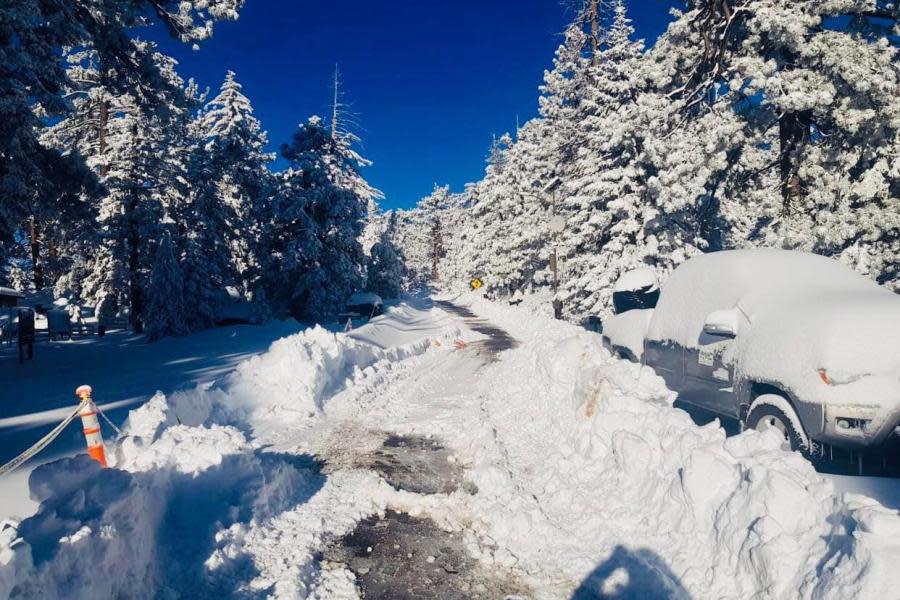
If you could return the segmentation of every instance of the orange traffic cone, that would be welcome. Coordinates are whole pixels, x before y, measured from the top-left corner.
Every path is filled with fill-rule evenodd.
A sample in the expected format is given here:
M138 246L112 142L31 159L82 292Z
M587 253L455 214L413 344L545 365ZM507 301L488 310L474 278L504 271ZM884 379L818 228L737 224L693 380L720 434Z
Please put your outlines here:
M97 408L92 399L92 388L88 385L83 385L76 389L76 395L81 399L81 407L79 411L83 426L89 456L96 461L103 467L107 468L107 460L98 418L97 417Z

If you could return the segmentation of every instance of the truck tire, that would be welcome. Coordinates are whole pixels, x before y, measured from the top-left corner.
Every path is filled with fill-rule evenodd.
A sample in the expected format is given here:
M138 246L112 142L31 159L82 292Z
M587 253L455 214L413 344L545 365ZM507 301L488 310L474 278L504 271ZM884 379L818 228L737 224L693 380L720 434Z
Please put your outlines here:
M780 432L785 438L785 449L801 452L805 457L810 455L810 443L796 412L790 404L784 397L774 394L763 394L753 401L745 422L745 428L760 431L774 429Z

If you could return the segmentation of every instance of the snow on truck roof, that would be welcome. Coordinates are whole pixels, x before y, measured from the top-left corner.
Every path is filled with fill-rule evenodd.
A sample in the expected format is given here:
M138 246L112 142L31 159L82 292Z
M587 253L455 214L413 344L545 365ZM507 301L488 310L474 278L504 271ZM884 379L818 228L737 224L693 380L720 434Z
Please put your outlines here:
M732 308L740 304L742 310L752 313L766 304L785 301L786 296L808 295L814 300L822 297L823 293L857 291L891 293L836 260L805 252L775 249L748 249L715 252L694 257L675 269L666 282L648 333L651 339L675 341L688 346L694 346L707 316L713 311Z
M900 297L835 260L803 252L771 249L755 249L712 253L691 259L675 270L665 284L647 333L648 339L675 342L689 348L698 347L705 320L714 311L736 309L749 327L738 339L736 350L744 373L774 375L787 378L790 370L810 373L823 367L838 377L860 372L885 373L900 369Z
M640 268L628 272L620 277L613 288L613 292L624 292L642 290L649 287L648 291L652 291L658 288L658 281L656 273L652 268Z

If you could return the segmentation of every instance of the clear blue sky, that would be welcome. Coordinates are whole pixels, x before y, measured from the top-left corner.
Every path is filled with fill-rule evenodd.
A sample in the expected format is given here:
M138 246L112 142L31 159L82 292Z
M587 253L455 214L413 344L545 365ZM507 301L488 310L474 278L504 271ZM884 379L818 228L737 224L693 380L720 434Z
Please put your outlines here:
M363 172L369 181L386 193L385 207L408 207L430 192L434 183L449 184L454 191L481 178L492 135L515 131L517 114L521 122L536 115L538 88L572 13L558 0L247 0L238 22L218 24L213 38L195 52L188 46L162 39L162 50L178 59L180 74L216 91L228 68L235 71L266 130L273 150L289 139L297 125L314 113L327 117L334 66L339 63L347 100L358 117L362 153L375 163ZM675 0L630 0L630 13L640 36L652 43L667 26Z

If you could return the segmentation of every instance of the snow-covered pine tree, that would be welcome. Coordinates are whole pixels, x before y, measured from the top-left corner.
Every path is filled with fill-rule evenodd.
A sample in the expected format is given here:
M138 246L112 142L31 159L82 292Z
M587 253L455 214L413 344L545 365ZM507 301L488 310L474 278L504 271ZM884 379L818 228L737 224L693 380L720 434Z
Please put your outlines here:
M66 154L40 143L38 137L43 126L65 115L69 107L63 95L66 81L65 68L58 58L62 47L80 42L84 31L74 14L78 8L70 3L48 3L35 0L5 3L0 11L3 32L0 39L0 160L0 241L10 242L33 215L50 215L56 207L63 208L65 200L79 197L79 181L89 175L78 155ZM0 255L4 264L7 257Z
M441 262L445 254L444 238L445 234L442 222L442 213L448 206L448 201L450 194L449 186L439 186L435 184L433 192L419 203L418 207L425 218L425 227L427 239L426 250L429 275L428 280L437 285L441 280Z
M434 192L418 202L414 209L394 211L387 216L396 219L394 242L401 252L405 263L404 290L415 292L430 287L438 287L449 290L465 287L473 273L470 260L472 255L468 242L471 231L469 192L458 194L450 193L449 186L435 185ZM438 250L440 281L434 281L435 254Z
M265 151L266 136L233 72L229 71L218 95L207 104L192 127L196 140L191 155L188 178L190 184L183 219L185 285L188 295L194 299L190 321L193 327L205 327L215 322L228 288L233 288L244 298L250 300L258 285L260 274L258 259L261 218L269 189L268 165L275 157Z
M152 263L154 245L150 242L158 238L160 224L184 213L187 130L192 87L185 91L181 80L174 71L174 61L156 52L152 44L142 42L136 46L143 53L152 54L157 74L166 80L156 88L156 97L164 99L166 111L155 105L147 106L130 94L109 100L110 112L106 125L104 151L91 161L98 165L107 191L96 206L99 242L85 251L85 277L70 280L78 297L89 304L102 307L107 315L128 311L133 329L143 331L144 289Z
M401 250L405 259L406 275L403 284L404 289L408 291L417 291L426 287L429 283L433 267L430 224L431 220L420 210L415 208L411 210L401 210L395 211L397 226L395 237L396 244Z
M563 207L566 223L561 251L565 265L561 297L566 315L574 320L607 312L610 305L611 288L623 271L644 261L647 220L656 217L656 212L647 212L642 191L647 175L640 160L643 138L649 130L638 114L645 109L636 102L642 91L638 77L643 58L643 41L632 41L634 32L623 0L612 2L612 18L601 39L601 48L587 69L586 79L591 82L582 89L580 122L581 142L573 152L573 159L564 173Z
M269 282L269 299L281 298L293 314L300 318L319 319L337 310L350 294L362 287L367 258L359 241L367 216L370 201L381 194L369 185L360 174L360 168L370 164L352 149L353 137L339 132L333 135L318 117L312 117L298 128L290 144L282 145L282 155L292 165L285 173L273 204L272 219L274 224L270 243L278 269L266 269L273 279Z
M580 18L566 30L564 42L556 52L553 69L545 72L540 99L540 118L530 121L518 131L516 142L507 136L505 147L492 151L483 180L472 187L467 241L461 250L474 275L482 277L490 294L510 295L519 291L527 292L538 286L550 284L549 259L552 247L549 222L554 200L546 190L565 178L577 150L583 143L581 124L585 115L585 95L589 84L588 71L591 60L588 53L589 39L582 29L584 19Z
M147 286L146 330L149 338L155 340L168 336L184 334L188 332L184 282L184 276L178 261L170 233L165 230L155 248L153 264Z
M574 23L566 29L564 43L557 49L553 63L553 69L545 72L539 103L541 117L549 122L553 136L551 142L557 146L561 162L570 160L582 142L580 124L584 116L584 95L589 84L588 71L591 61L585 54L587 38L579 23Z
M395 242L398 226L398 220L396 211L390 211L386 216L386 224L377 242L371 248L369 265L368 263L366 289L376 293L385 298L397 298L401 293L406 276L405 260L402 252Z
M711 100L728 103L740 118L752 145L770 151L764 166L744 177L746 188L757 188L761 216L751 236L753 243L805 249L840 258L883 283L896 286L896 231L900 223L896 177L890 175L894 163L900 98L898 85L896 37L890 32L898 26L897 8L883 2L798 3L785 0L766 2L697 0L670 30L682 58L676 66L683 81L670 96L682 99L689 110Z
M518 132L518 139L503 150L502 161L489 161L484 179L471 188L472 208L469 216L468 261L473 268L468 277L480 276L491 294L510 295L548 282L548 265L551 248L549 218L553 199L546 189L556 178L558 144L548 120L534 119L525 124Z
M2 7L3 34L0 38L0 180L3 201L0 205L0 236L7 239L33 211L26 204L38 200L49 207L41 211L46 213L72 199L80 201L85 172L77 154L67 154L41 144L38 139L42 128L67 116L71 106L65 93L67 87L74 87L59 57L64 48L92 47L97 53L102 72L119 96L131 89L143 97L151 97L159 76L150 54L137 52L138 43L132 37L137 28L161 21L172 35L184 41L197 41L210 37L215 20L235 19L244 0L108 0L99 4L90 0L72 0L65 2L46 2L38 0L17 0Z

